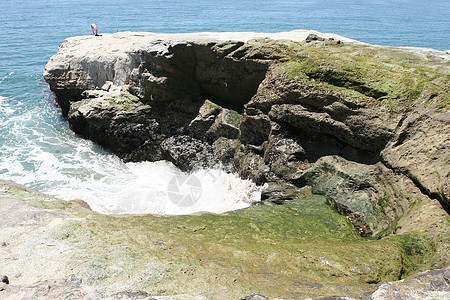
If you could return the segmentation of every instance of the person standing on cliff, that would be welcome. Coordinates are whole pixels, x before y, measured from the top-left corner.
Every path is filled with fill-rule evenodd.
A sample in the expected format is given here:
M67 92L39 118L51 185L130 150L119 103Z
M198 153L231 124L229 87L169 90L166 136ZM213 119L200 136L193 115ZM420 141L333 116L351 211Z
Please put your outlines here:
M99 36L98 33L98 28L96 24L94 23L91 24L92 34L95 36Z

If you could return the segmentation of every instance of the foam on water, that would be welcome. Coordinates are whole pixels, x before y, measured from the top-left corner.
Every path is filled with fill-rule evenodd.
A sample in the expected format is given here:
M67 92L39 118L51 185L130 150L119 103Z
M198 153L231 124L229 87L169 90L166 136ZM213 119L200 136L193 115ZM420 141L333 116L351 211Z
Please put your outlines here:
M0 138L0 176L17 182L65 200L81 199L87 202L94 211L107 214L140 214L144 213L172 215L187 214L203 211L217 213L243 208L260 199L261 188L250 181L242 180L236 175L226 173L218 169L200 170L190 174L183 173L171 163L163 161L157 162L123 163L117 156L111 154L92 142L81 138L70 131L65 120L51 121L57 119L60 112L52 103L50 93L45 101L25 109L23 104L4 97L0 97L0 120L3 134ZM187 182L173 185L180 178L196 179L195 185L191 185ZM189 201L180 202L181 198ZM17 108L12 107L15 102Z
M5 97L0 96L0 120L2 120L7 116L14 112L14 110L10 107L9 106L7 102L7 98ZM4 78L0 80L0 84L2 82Z
M0 79L0 84L2 82L10 76L14 74L14 72L10 72L10 73L4 76Z
M239 179L235 174L228 174L220 170L200 170L191 174L184 174L168 161L129 163L123 165L122 171L111 176L106 176L100 180L92 180L91 189L84 189L82 198L88 202L95 211L108 214L134 214L145 213L171 215L189 214L203 211L217 213L243 208L260 199L260 188L250 181ZM177 202L173 195L174 190L170 183L180 177L189 178L196 178L199 184L194 186L187 184L184 187L180 185L176 193L183 197L190 197L192 187L196 188L198 192L187 205Z

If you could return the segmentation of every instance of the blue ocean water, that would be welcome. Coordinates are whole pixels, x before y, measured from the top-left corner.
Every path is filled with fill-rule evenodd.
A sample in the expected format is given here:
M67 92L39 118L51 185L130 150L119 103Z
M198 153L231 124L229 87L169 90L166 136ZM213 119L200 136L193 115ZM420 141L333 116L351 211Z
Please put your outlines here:
M179 32L215 31L249 31L270 32L289 31L295 29L313 29L323 32L331 32L373 44L426 47L442 50L450 49L450 0L280 0L276 1L260 0L223 1L215 0L203 0L191 1L183 0L161 1L136 0L132 1L116 0L103 1L35 0L1 0L0 8L0 178L9 179L65 199L80 198L87 200L100 211L113 211L121 205L120 199L110 205L101 202L111 197L111 187L116 187L112 192L129 199L131 192L136 199L156 198L155 194L162 193L155 187L164 185L157 181L163 177L168 179L178 171L168 166L146 164L126 164L100 147L73 134L55 103L52 95L42 77L43 69L50 56L56 53L58 45L68 36L91 34L90 24L94 22L98 25L100 33L124 31ZM151 177L155 173L167 175Z

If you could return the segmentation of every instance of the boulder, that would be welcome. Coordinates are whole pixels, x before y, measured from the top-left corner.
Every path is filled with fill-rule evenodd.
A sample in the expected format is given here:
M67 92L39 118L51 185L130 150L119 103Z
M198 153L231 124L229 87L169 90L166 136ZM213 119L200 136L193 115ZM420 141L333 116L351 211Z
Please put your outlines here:
M216 163L213 154L213 147L206 143L188 136L174 136L164 140L161 144L161 149L163 158L171 162L183 171L188 172L192 170L204 168L213 167Z
M391 226L399 218L405 214L413 203L423 196L420 190L408 177L395 173L380 163L373 165L367 165L346 160L338 156L328 156L320 158L310 169L305 171L298 181L298 185L305 184L312 186L312 193L330 196L335 202L335 206L340 213L348 217L358 230L362 236L369 236L377 234Z
M447 299L450 294L450 265L442 269L437 269L423 272L405 280L398 282L388 282L384 283L372 294L371 299L376 300L392 299L407 300L432 299Z
M224 137L222 138L236 139L239 135L239 126L242 116L236 111L224 108L208 100L206 100L200 109L197 117L191 121L187 128L188 133L193 136L202 138L212 143L219 138Z
M240 125L240 129L241 133L240 138L241 142L248 144L259 146L268 139L271 131L271 123L269 117L265 115L256 115L256 116L245 114L241 124Z
M448 212L450 208L450 157L443 154L450 153L450 112L433 115L428 111L416 111L404 119L401 127L398 133L381 153L382 158L384 163L391 168L409 177L430 196L439 199Z
M308 43L312 41L325 41L325 39L315 34L309 34L305 40Z
M302 175L303 171L311 166L309 162L303 158L306 153L304 149L293 139L273 135L269 137L264 154L264 160L266 164L270 166L271 171L278 177L284 180L293 181L297 179Z
M269 182L262 192L261 195L261 201L266 204L270 203L279 204L283 204L287 202L292 200L301 199L311 194L311 187L307 186L299 189L299 188L293 185L288 182L278 181L280 182Z

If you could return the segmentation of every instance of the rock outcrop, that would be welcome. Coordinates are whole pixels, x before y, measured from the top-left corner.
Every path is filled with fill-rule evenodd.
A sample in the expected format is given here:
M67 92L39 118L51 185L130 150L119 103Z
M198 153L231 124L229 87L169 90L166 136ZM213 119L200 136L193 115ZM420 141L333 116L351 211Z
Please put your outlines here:
M281 203L293 198L292 194L310 186L313 192L333 197L337 210L349 217L364 237L379 234L393 226L419 198L434 198L448 211L450 187L450 167L448 154L450 147L450 130L448 113L450 56L443 52L426 52L365 46L342 37L302 31L280 34L256 34L243 33L164 35L145 33L119 33L97 37L77 37L67 39L45 67L44 76L74 131L110 149L125 160L132 161L168 159L185 171L218 164L260 184L269 183L273 192L264 193L265 202ZM309 34L318 34L323 38L302 42Z
M433 270L421 273L411 278L397 282L391 282L383 283L371 297L372 300L393 299L413 299L411 300L420 299L447 299L450 294L450 267Z
M440 295L448 290L448 269L436 270L407 279L402 283L397 280L423 266L416 261L425 260L436 269L448 265L450 239L447 213L442 213L436 201L428 199L416 204L397 225L399 234L380 239L361 238L348 219L337 213L329 204L332 198L316 195L304 197L300 195L283 205L255 205L245 209L221 215L205 214L192 216L102 215L94 212L82 201L63 201L11 182L0 180L0 268L1 272L0 299L237 299L256 293L275 299L314 298L337 296L367 299L384 281L395 282L381 285L389 290L379 292L380 298L394 291L431 295Z

